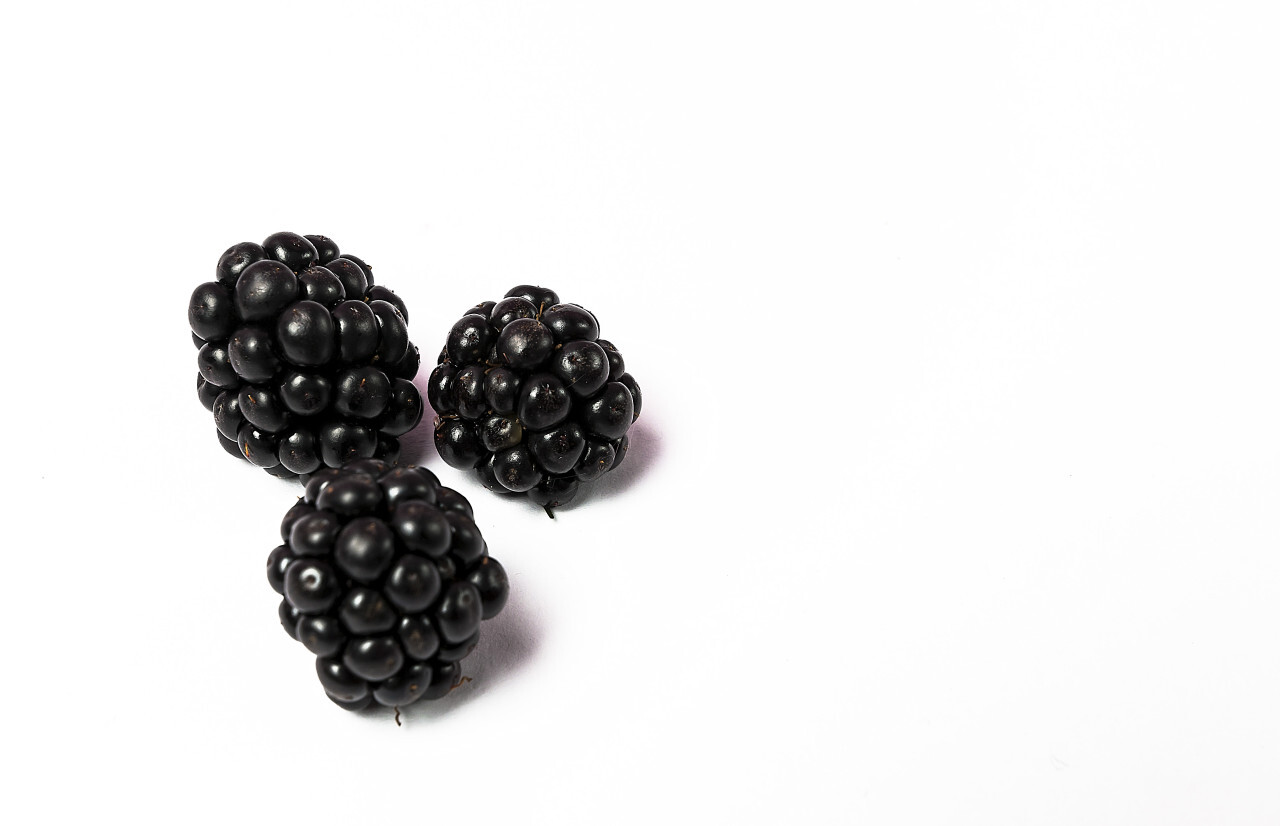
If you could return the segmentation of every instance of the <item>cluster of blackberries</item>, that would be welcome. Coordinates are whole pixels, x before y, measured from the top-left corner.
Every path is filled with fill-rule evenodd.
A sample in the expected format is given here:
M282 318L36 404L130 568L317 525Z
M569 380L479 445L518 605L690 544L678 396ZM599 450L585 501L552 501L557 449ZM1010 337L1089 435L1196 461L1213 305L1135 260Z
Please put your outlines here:
M439 416L435 429L435 444L445 462L458 469L476 469L485 487L499 493L525 494L550 511L572 499L582 482L592 481L621 464L628 446L627 430L641 412L641 391L615 346L601 338L597 317L579 305L561 303L554 291L527 285L514 288L501 301L480 303L453 325L428 384L428 399Z
M424 468L396 466L400 438L422 420L423 401L413 382L421 357L407 334L407 307L391 290L375 285L370 268L323 236L282 233L230 247L218 261L215 280L197 286L190 299L188 318L198 352L197 394L215 418L219 440L228 451L278 476L300 478L306 492L281 523L281 543L268 557L268 581L283 598L278 612L285 631L315 654L318 677L328 697L344 709L362 709L374 703L395 707L445 695L460 680L460 662L478 643L481 621L496 616L506 603L509 587L505 569L489 555L467 500ZM573 499L581 483L595 480L624 461L629 428L641 412L641 392L614 345L602 339L595 315L541 287L519 286L500 301L479 303L453 326L429 383L428 396L438 415L434 441L443 460L455 468L475 470L489 491L527 496L548 511Z
M361 709L375 702L388 706L404 706L423 698L443 697L459 680L461 661L478 642L481 621L496 616L507 602L508 582L504 568L490 556L465 497L441 485L431 471L371 459L352 462L337 470L325 468L311 475L303 499L288 512L281 525L282 544L268 555L267 574L271 586L283 596L279 616L286 632L315 654L318 677L329 698L345 709Z
M215 280L196 287L187 314L199 352L197 388L202 402L213 413L220 441L227 450L281 477L302 474L357 458L397 458L399 450L397 438L419 424L423 410L421 395L411 381L419 369L419 350L408 339L406 306L390 289L374 285L371 269L357 257L342 254L328 237L283 232L271 235L261 244L246 242L231 246L218 261Z

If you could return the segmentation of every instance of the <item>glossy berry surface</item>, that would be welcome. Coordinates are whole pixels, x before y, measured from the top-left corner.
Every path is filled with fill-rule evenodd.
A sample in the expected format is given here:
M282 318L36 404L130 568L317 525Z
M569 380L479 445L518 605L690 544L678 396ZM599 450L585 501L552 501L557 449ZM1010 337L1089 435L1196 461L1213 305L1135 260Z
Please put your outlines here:
M288 478L357 458L397 458L399 438L419 424L425 405L412 380L420 366L420 353L409 339L406 303L385 286L375 286L368 264L344 252L328 237L279 232L259 243L243 242L230 247L218 260L214 279L195 288L188 306L188 320L197 349L198 397L213 414L222 446L274 475Z
M496 616L506 603L510 585L505 570L491 556L464 497L446 488L427 469L395 466L381 460L361 459L337 469L326 468L307 476L306 495L286 513L281 525L283 542L267 555L267 583L282 596L278 614L285 631L315 655L317 676L328 698L344 709L357 710L373 705L400 706L445 695L461 674L459 662L478 644L482 621Z
M437 413L434 442L444 462L458 469L474 469L485 488L500 494L523 495L549 512L573 499L581 487L617 467L626 451L629 428L640 414L641 392L615 345L601 338L598 317L578 305L562 303L554 290L524 284L509 291L501 300L482 302L469 310L448 332L440 358L428 381L428 400Z

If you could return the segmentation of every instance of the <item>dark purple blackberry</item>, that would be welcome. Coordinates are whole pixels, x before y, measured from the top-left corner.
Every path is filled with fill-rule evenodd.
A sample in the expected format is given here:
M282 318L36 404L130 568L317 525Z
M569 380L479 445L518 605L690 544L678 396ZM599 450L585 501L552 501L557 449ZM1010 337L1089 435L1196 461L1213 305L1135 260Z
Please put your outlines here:
M552 290L524 285L511 289L501 301L476 304L452 327L428 384L428 400L437 413L434 443L445 462L459 469L475 469L486 489L501 493L524 494L552 515L553 509L572 500L582 483L593 481L620 464L627 441L627 430L640 414L641 392L614 345L599 338L600 324L594 315L578 305L562 303Z
M375 703L397 707L445 695L461 675L459 662L477 645L482 621L498 615L507 600L509 585L504 568L491 557L463 496L444 487L424 468L395 467L381 460L362 459L336 469L323 469L307 476L306 495L287 512L281 525L282 543L267 558L267 581L283 597L278 614L286 632L315 654L318 677L328 697L342 708L358 710Z
M261 244L246 242L232 246L219 259L214 280L196 287L191 297L188 318L198 350L198 398L213 413L223 445L276 476L291 477L356 458L378 457L393 460L399 454L398 438L418 425L423 412L423 399L412 382L422 357L408 337L406 305L385 286L374 286L371 269L360 258L344 255L329 237L281 232L270 236Z

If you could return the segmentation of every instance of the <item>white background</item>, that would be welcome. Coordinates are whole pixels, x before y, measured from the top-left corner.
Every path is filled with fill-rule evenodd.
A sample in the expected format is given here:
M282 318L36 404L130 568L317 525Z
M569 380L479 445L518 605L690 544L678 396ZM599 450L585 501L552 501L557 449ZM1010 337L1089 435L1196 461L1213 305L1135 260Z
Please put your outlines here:
M1280 818L1280 437L1277 227L1280 223L1279 27L1268 3L282 3L133 3L12 4L4 13L2 166L5 525L2 613L3 809L8 822L511 823L1275 824ZM345 713L325 700L305 650L280 631L263 564L296 488L227 458L197 397L185 302L227 245L282 229L331 235L409 303L411 334L430 361L461 311L518 283L541 283L594 310L646 393L628 464L553 523L530 504L499 500L436 458L424 426L405 450L471 498L491 548L513 577L511 603L464 665L473 682L402 715Z

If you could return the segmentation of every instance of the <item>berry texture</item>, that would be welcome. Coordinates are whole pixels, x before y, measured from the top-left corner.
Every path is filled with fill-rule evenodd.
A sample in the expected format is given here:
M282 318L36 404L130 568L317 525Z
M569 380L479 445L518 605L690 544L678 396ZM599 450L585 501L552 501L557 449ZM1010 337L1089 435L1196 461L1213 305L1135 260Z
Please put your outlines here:
M510 584L502 566L491 558L465 498L443 486L428 469L395 466L383 460L365 459L307 474L305 496L284 516L281 526L282 543L267 555L267 578L272 588L282 596L278 614L285 631L315 655L318 678L329 699L344 709L357 710L376 704L397 707L444 696L460 679L460 661L478 644L481 622L497 615L506 603Z
M583 483L591 482L619 465L628 445L628 429L641 413L641 391L615 346L601 338L597 317L578 305L561 303L555 292L541 287L517 286L498 302L481 302L452 326L428 383L428 400L436 412L435 446L446 463L456 468L476 471L486 489L502 494L523 494L552 515L553 509L572 500Z
M213 415L223 447L276 476L288 478L355 459L376 457L394 461L399 452L398 437L417 426L423 414L423 399L411 381L419 370L420 354L407 335L408 311L403 301L385 286L375 285L370 267L323 236L279 232L259 243L245 242L229 247L218 260L214 280L195 287L187 310L197 352L198 396Z

